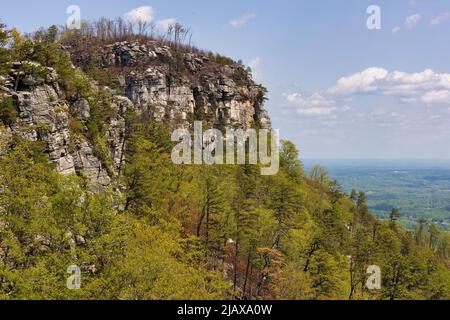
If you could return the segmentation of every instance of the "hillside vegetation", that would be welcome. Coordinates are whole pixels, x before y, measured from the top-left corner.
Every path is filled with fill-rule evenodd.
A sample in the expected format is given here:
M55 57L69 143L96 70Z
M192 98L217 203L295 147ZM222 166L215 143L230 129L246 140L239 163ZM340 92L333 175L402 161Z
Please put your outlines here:
M398 225L395 214L390 221L377 221L369 211L364 193L345 195L320 166L306 173L299 159L299 152L291 142L282 141L280 171L276 176L261 176L259 166L176 166L171 161L172 143L167 125L131 111L125 114L125 161L115 182L108 187L92 190L89 179L82 174L60 175L49 160L48 145L41 139L29 140L13 132L18 112L18 103L1 81L8 78L16 61L36 62L21 65L19 75L46 79L49 66L54 69L69 106L80 97L90 100L93 115L87 123L70 112L70 136L89 140L105 166L112 165L105 149L105 128L114 114L104 81L106 69L89 73L87 69L75 68L60 41L70 41L51 28L32 41L1 25L0 30L0 158L0 299L392 299L450 299L449 235L426 223L415 231L407 231ZM365 285L369 275L366 271L370 265L380 266L382 274L381 290L368 290ZM80 291L66 288L67 267L78 264L82 272ZM72 38L72 51L78 38ZM215 56L218 63L225 59Z

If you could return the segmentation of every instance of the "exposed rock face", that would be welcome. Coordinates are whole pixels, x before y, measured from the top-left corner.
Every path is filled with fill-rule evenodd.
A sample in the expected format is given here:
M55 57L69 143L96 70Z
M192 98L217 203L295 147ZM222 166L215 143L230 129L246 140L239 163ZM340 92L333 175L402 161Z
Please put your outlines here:
M195 101L192 91L188 82L180 79L179 83L172 83L168 85L166 76L155 68L149 68L143 74L132 72L126 79L126 96L138 106L138 109L149 114L150 116L162 121L167 115L172 121L177 115L183 120L187 120L188 113L194 113Z
M94 154L91 143L87 139L80 137L74 137L69 130L69 120L74 113L80 120L88 120L90 116L90 107L88 101L84 100L77 101L71 105L66 101L58 85L56 72L48 67L49 75L44 81L39 81L31 75L20 76L13 68L9 85L0 87L2 91L13 98L18 115L17 121L9 128L0 130L0 139L4 142L14 134L18 135L30 141L42 141L46 142L50 160L55 164L55 169L63 175L78 174L84 175L95 185L103 187L110 185L111 179L117 175L123 161L124 137L125 123L124 114L128 108L133 108L132 103L126 97L113 96L112 108L116 109L118 115L109 121L107 140L111 148L111 157L114 161L114 165L109 173L100 160ZM20 64L16 64L14 68L19 69Z
M61 94L57 81L57 73L53 70L48 68L48 75L46 79L42 80L31 74L20 74L18 70L22 64L15 64L12 73L12 80L16 83L14 87L5 88L7 93L13 97L18 115L18 119L11 127L11 132L21 136L26 139L33 141L41 140L47 142L50 161L55 163L57 171L65 175L75 173L74 166L74 161L68 150L68 146L70 139L70 133L68 128L69 114L69 107L65 101L60 98Z
M118 75L126 96L136 105L138 110L147 113L156 119L169 121L178 126L188 125L189 114L200 113L212 115L212 126L225 125L249 128L256 120L264 127L270 128L271 124L267 113L263 106L263 88L253 82L241 65L234 63L218 63L214 57L202 53L196 54L173 49L158 42L150 41L144 43L136 42L121 42L100 48L95 59L101 61L100 68L113 68ZM76 60L81 68L93 58L84 56Z
M120 173L125 159L124 156L125 146L126 130L125 123L126 125L125 114L129 109L135 111L136 109L132 102L128 98L120 96L114 96L113 99L112 107L116 112L116 117L110 119L110 120L106 137L107 142L110 147L110 155L113 162L113 171L116 175Z
M91 108L90 101L83 99L69 103L58 85L58 76L54 70L30 62L14 63L10 78L3 78L0 84L0 94L12 97L18 116L16 122L7 128L0 128L0 156L5 153L5 143L14 133L32 141L43 141L47 143L49 157L58 172L65 175L76 174L85 176L94 185L101 187L109 186L120 174L124 161L125 139L126 135L125 116L128 110L162 121L173 127L181 128L190 126L193 120L201 119L209 122L211 126L236 126L247 128L258 122L263 127L270 128L271 124L268 115L263 106L264 89L253 82L241 65L230 63L218 63L216 58L203 54L188 53L175 50L156 42L123 42L99 48L96 60L101 62L99 68L110 68L117 76L125 96L117 95L114 90L108 90L114 115L108 120L105 138L111 163L106 164L96 154L94 146L86 137L73 133L70 128L70 122L75 119L86 126L91 117ZM31 73L23 73L23 64L47 70L44 78ZM72 59L78 67L83 67L92 58L89 54L78 56L72 54Z

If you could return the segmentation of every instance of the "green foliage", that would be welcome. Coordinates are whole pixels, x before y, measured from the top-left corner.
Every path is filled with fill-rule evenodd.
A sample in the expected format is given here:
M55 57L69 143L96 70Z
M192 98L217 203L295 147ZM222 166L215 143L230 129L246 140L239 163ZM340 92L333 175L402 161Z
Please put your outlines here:
M237 86L244 86L247 84L248 78L248 74L246 70L243 68L239 67L235 69L232 75L232 78L234 82L235 82Z
M0 96L0 122L2 122L5 126L9 126L14 123L17 117L17 112L14 106L13 100L11 96Z
M108 277L102 282L98 281L92 285L99 294L106 293L106 298L113 299L144 300L163 299L220 299L226 291L227 285L217 273L207 271L195 265L190 265L176 235L163 232L160 228L148 226L144 223L132 220L130 225L131 233L125 249L124 256L109 265L107 271Z
M46 81L49 74L49 70L41 65L29 63L25 63L20 66L19 70L19 74L30 76L32 76L36 82L40 83L44 83Z
M9 35L10 31L6 29L6 25L0 22L0 47L4 48L7 44L8 43Z
M97 194L88 193L79 177L60 177L52 171L41 145L16 139L14 150L0 160L0 178L4 187L0 191L0 279L0 294L1 298L59 299L223 299L234 297L255 299L448 299L449 278L448 259L448 235L425 223L417 235L406 232L399 226L392 228L391 223L375 221L368 211L364 193L355 194L353 202L331 183L314 182L305 177L296 158L298 151L288 142L283 142L281 170L277 176L260 177L258 168L246 165L233 167L208 166L178 167L170 162L171 139L161 124L129 116L126 161L122 177L122 196L105 189ZM67 266L75 264L82 268L82 289L71 291L65 287ZM367 269L371 265L379 265L382 271L382 290L371 291L366 289Z
M106 190L100 195L94 195L83 189L78 178L59 176L50 169L39 147L32 143L18 141L15 150L0 160L0 178L4 187L0 193L0 205L2 212L0 219L1 258L0 263L0 297L20 299L190 299L198 298L207 299L222 298L229 286L219 273L207 270L200 265L192 264L184 250L182 241L177 225L170 222L163 227L156 221L154 227L148 224L149 216L137 217L133 214L126 213L118 214L113 205L115 195ZM82 283L83 289L71 291L66 288L67 267L73 264L80 265L83 273Z
M310 180L318 184L322 185L326 184L330 182L330 179L328 174L328 170L326 168L319 166L321 165L316 165L310 170L309 175Z
M260 89L257 96L257 102L259 102L261 104L268 100L267 96L268 92L267 88L261 85L259 85L259 89Z
M86 72L90 77L98 82L100 86L106 86L112 89L118 90L120 87L119 79L118 78L114 71L108 68L101 68L99 63L98 58L92 57L85 68Z
M7 63L10 59L10 51L6 46L8 45L10 38L10 30L6 29L6 25L4 24L0 21L0 75L5 74L7 71Z
M43 42L46 44L52 44L56 42L57 41L58 33L58 27L55 25L51 25L53 26L50 26L43 36Z
M231 58L218 54L214 56L215 61L220 64L225 65L230 65L234 64L234 62Z
M299 159L300 159L300 153L292 142L284 140L281 141L280 156L280 163L281 167L286 169L288 174L291 178L295 178L299 179L303 175L304 171L303 166Z
M76 100L90 96L92 92L91 82L88 76L79 70L74 68L72 63L67 53L62 50L60 45L57 41L57 30L55 26L51 26L48 31L41 35L42 41L23 40L20 36L16 35L13 46L12 59L19 61L30 61L40 64L36 65L28 63L22 65L23 73L30 73L35 75L44 80L50 71L46 67L54 68L58 75L58 79L70 100Z

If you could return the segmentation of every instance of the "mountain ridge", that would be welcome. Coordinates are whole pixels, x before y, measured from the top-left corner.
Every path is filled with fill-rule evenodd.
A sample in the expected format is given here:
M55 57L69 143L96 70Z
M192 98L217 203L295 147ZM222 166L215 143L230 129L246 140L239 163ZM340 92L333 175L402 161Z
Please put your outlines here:
M369 211L365 192L345 194L323 167L317 166L306 173L296 146L288 141L280 141L280 171L274 176L262 176L259 165L175 165L171 160L171 129L191 126L193 120L200 120L212 127L236 126L257 129L270 126L270 120L263 107L265 89L255 84L242 64L217 55L197 51L176 41L161 40L160 58L152 41L137 48L134 41L143 37L128 34L118 42L102 38L106 30L114 31L114 25L104 21L96 26L100 33L89 37L53 27L26 38L0 24L0 299L104 299L108 300L201 299L244 300L283 299L290 300L419 299L448 300L450 291L449 235L426 221L421 221L417 230L407 231L398 224L399 212L392 210L389 221L378 221ZM67 270L78 270L82 286L76 291ZM372 276L378 276L376 289L368 283ZM155 63L150 71L141 54ZM223 69L223 73L215 72L210 64ZM208 79L201 79L202 72L211 73ZM379 270L382 274L375 275L369 270Z
M81 49L82 55L72 46L62 45L60 54L67 52L78 80L84 82L76 93L67 93L57 72L52 67L44 67L36 62L13 62L9 75L3 79L5 83L0 89L13 98L18 120L10 128L12 134L21 134L24 138L34 141L42 139L47 143L51 161L55 163L57 171L63 174L84 174L95 184L105 187L118 178L124 159L126 128L126 114L131 111L140 117L164 122L169 129L191 128L194 120L204 121L211 127L222 128L226 126L248 128L257 123L262 127L271 128L270 119L264 107L265 88L254 83L249 72L243 66L227 59L218 64L216 56L179 51L154 40L119 41L114 44L91 46L91 52ZM93 139L86 138L92 110L92 94L96 95L108 105L102 110L111 116L102 120L107 123L101 137L95 137L104 144L96 149ZM115 88L103 86L104 75L110 83L116 83ZM38 135L43 126L49 126L46 135ZM45 79L39 79L38 69L45 74ZM83 71L93 75L92 81ZM94 78L99 75L100 81Z

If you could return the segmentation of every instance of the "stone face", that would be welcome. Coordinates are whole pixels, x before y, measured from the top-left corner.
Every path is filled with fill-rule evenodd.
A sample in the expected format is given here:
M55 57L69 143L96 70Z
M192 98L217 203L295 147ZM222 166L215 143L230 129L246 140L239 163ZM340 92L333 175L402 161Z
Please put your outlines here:
M73 154L75 173L84 175L90 181L95 182L95 184L100 186L107 187L111 183L111 179L108 174L106 170L103 166L99 158L95 156L91 145L86 141L78 141L76 145L75 150Z
M35 68L44 68L35 63L19 62L13 64L10 77L0 78L0 93L12 96L18 115L16 122L9 127L0 127L0 156L6 154L8 141L15 134L32 141L42 141L46 143L50 161L54 163L57 171L64 175L76 174L84 176L96 187L102 188L111 186L117 180L123 168L126 132L126 112L132 111L139 115L163 121L171 128L186 128L192 126L192 120L206 120L211 127L228 126L250 127L257 121L265 128L271 128L270 119L262 103L263 88L254 83L242 66L218 63L214 57L201 53L190 53L174 51L169 47L153 41L141 42L122 42L98 48L102 68L111 68L116 74L125 96L121 96L112 90L105 90L110 97L112 113L105 125L105 139L108 156L111 161L104 163L91 143L85 136L73 132L69 123L76 120L82 128L77 130L86 130L91 117L91 109L90 100L83 99L69 102L58 85L58 76L52 68L46 68L46 79L19 71L24 63L30 64ZM84 53L82 57L72 57L75 67L83 67L83 60L90 57Z
M110 154L113 164L113 168L111 168L115 176L119 175L121 172L123 164L125 160L124 153L125 149L126 127L125 113L129 110L135 110L135 106L133 104L128 98L120 96L114 96L112 106L116 113L116 117L110 119L108 129L106 135L106 139L108 144L110 148Z
M214 114L214 120L210 126L225 125L240 126L247 129L256 121L260 122L263 127L270 128L271 123L263 104L259 99L263 91L261 87L254 83L243 67L237 64L220 64L203 53L177 52L167 46L155 41L147 41L143 43L135 42L121 42L103 47L98 50L103 68L113 68L118 74L118 79L126 95L135 105L140 113L144 113L159 120L171 121L172 125L184 127L189 125L187 117L197 111ZM79 63L78 67L83 67L83 63Z
M73 106L78 117L82 120L86 121L90 119L90 106L87 100L86 99L82 99L76 102L75 102Z
M180 81L173 81L160 71L154 68L149 68L143 73L131 73L126 80L126 95L136 106L141 113L147 113L151 117L161 121L165 119L173 120L177 114L185 121L188 113L193 113L195 106L195 100L189 83L180 79Z
M211 125L216 125L223 122L229 125L240 125L245 128L249 127L257 120L262 120L263 126L270 127L270 122L264 110L259 113L255 105L260 88L256 86L252 87L238 87L230 78L223 78L216 83L209 83L208 79L199 85L194 85L190 80L173 78L155 69L148 69L143 73L131 73L126 80L126 96L142 111L159 120L167 119L171 120L180 119L182 124L187 124L187 116L194 113L197 108L202 108L204 113L214 112L216 122Z
M84 99L68 104L58 86L57 77L53 70L48 69L50 76L44 81L34 81L34 76L21 74L19 79L26 79L25 83L21 80L17 88L3 86L0 89L13 98L18 116L16 122L9 128L2 127L0 131L0 156L6 154L7 144L13 133L31 141L42 141L46 143L50 161L55 164L55 170L64 175L76 174L86 176L93 186L104 187L110 186L113 179L117 177L124 161L125 133L125 113L134 107L133 103L127 98L111 94L111 108L115 111L116 117L111 118L107 124L106 140L110 148L110 155L114 165L110 168L105 168L101 161L94 153L93 147L86 138L72 135L69 128L69 122L73 114L86 125L90 118L90 106L88 101ZM13 70L10 82L17 83L15 77L19 76ZM19 68L20 64L15 64L15 68Z
M56 170L62 174L66 175L75 173L73 159L69 152L68 147L70 139L70 133L68 128L69 114L69 107L64 100L60 98L61 94L57 82L57 76L53 69L48 69L50 75L46 81L35 81L33 75L23 75L21 82L13 81L19 84L16 90L9 90L9 94L12 95L18 114L18 118L15 124L11 128L13 133L17 134L28 140L35 141L39 140L47 143L50 160L55 163ZM18 75L13 73L13 77Z

